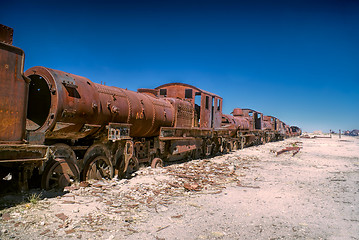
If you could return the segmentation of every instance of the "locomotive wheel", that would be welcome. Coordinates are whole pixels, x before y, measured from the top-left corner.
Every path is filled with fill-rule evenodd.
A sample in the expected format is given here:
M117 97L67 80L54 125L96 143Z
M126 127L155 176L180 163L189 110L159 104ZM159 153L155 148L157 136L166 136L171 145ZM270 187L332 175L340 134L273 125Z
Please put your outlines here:
M112 167L107 157L102 155L97 156L93 157L93 159L87 162L83 171L83 176L84 180L94 179L96 180L107 179L111 179L112 177Z
M161 168L163 167L163 163L162 159L158 158L154 158L151 163L151 168Z
M130 178L132 174L133 173L139 169L139 163L137 158L136 157L132 157L129 161L129 163L126 171L124 173L125 163L123 157L118 164L117 171L118 169L118 178L122 179L123 178Z
M113 176L113 167L109 157L110 153L106 146L102 144L94 144L87 150L84 156L84 166L82 172L82 180L86 181L90 179L100 180L101 179L111 179Z
M47 190L52 189L57 189L61 190L65 187L69 185L80 178L80 173L75 163L68 161L62 158L58 158L49 161L46 166L42 175L41 186L42 188Z
M65 159L69 162L70 161L74 163L76 163L76 157L75 153L71 148L71 147L65 144L61 143L58 143L51 146L53 159L60 158Z
M127 170L127 173L130 175L135 172L139 169L139 162L137 158L136 157L132 157L129 162Z

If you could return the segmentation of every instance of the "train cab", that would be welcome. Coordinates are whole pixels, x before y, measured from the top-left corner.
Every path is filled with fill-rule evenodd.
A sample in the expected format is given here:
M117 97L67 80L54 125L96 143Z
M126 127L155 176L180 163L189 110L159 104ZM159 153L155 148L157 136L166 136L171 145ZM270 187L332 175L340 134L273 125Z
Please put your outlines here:
M222 115L222 104L223 99L217 95L188 84L180 83L171 83L165 84L154 89L158 91L158 97L163 98L175 98L185 100L191 103L193 107L194 111L192 119L192 127L196 127L204 129L214 128L215 129L221 127Z

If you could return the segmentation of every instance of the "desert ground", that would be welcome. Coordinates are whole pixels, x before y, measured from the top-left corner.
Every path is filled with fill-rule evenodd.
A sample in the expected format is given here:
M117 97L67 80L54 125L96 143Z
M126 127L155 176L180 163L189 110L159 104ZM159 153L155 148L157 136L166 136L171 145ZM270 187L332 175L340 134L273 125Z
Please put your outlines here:
M142 167L132 179L126 179L73 184L62 193L36 190L18 195L8 195L0 198L0 239L166 239L351 239L359 239L359 137L353 137L333 135L332 138L291 138L286 140L248 148L212 158L172 164L160 169ZM299 146L301 150L296 154L292 151L277 155L281 148Z

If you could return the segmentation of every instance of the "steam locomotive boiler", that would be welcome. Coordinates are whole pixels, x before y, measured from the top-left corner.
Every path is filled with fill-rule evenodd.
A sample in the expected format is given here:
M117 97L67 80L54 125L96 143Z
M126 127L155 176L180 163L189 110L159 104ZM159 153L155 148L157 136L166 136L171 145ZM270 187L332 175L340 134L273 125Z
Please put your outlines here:
M168 101L161 100L151 96L115 87L111 87L91 82L89 79L60 71L42 67L32 67L25 72L26 76L31 79L29 90L29 95L27 121L28 130L35 132L44 133L46 139L70 139L75 140L80 139L94 135L99 130L110 123L118 123L110 126L110 131L116 130L120 133L119 138L129 136L129 130L132 137L149 137L157 135L161 126L165 127L172 126L174 122L173 105Z

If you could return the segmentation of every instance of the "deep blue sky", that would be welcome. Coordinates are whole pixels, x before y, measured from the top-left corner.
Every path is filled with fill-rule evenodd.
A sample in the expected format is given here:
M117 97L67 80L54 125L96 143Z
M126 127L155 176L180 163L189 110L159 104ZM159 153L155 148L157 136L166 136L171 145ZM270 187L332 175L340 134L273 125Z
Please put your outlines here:
M83 2L65 1L3 1L0 8L0 23L14 28L14 44L26 52L25 70L33 66L44 66L87 77L93 81L133 90L140 88L153 88L168 82L184 82L217 94L224 98L224 112L229 113L235 107L252 108L268 115L274 115L291 125L298 125L306 131L349 129L359 128L359 1L314 1L254 1L193 1L91 1Z

